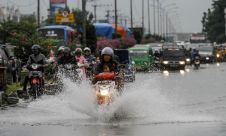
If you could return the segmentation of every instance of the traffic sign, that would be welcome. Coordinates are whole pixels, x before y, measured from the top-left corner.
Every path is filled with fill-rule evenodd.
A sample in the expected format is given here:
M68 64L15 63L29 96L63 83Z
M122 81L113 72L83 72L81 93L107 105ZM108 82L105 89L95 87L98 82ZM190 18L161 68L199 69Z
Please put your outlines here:
M66 11L62 12L64 13L57 13L56 16L56 22L59 23L71 23L75 22L74 14L73 13L69 13Z

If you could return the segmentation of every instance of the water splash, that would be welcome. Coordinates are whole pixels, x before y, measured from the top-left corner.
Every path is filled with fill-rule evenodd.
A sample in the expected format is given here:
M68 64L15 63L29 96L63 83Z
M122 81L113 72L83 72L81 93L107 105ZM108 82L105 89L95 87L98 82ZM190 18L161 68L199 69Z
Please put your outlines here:
M127 124L137 124L169 122L181 122L204 121L212 121L216 119L208 116L198 115L187 115L187 113L179 110L177 106L169 102L165 96L159 92L159 82L154 78L150 78L146 75L140 75L136 83L128 85L125 90L122 96L118 97L114 102L109 105L105 106L97 106L95 99L95 93L92 87L89 83L85 81L80 84L76 84L66 77L62 78L63 87L63 91L59 94L54 96L45 96L38 100L32 102L21 108L20 107L0 112L0 120L7 122L32 123L40 122L38 123L68 122L82 124L93 124L104 123L119 122ZM141 85L139 81L142 81L142 85Z

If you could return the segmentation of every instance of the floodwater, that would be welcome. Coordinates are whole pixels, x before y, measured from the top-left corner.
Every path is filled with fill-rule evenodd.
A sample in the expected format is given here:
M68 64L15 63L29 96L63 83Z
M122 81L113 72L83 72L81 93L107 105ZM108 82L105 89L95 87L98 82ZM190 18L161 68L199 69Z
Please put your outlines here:
M96 107L94 93L87 83L83 83L79 85L73 83L64 78L64 90L61 94L54 96L45 96L38 100L28 103L22 101L17 107L11 107L0 111L0 136L77 136L151 136L149 135L159 136L226 136L226 64L214 64L210 65L202 65L201 70L194 70L190 67L184 72L170 72L166 74L160 73L141 73L137 75L135 83L127 84L123 95L110 105L105 107Z

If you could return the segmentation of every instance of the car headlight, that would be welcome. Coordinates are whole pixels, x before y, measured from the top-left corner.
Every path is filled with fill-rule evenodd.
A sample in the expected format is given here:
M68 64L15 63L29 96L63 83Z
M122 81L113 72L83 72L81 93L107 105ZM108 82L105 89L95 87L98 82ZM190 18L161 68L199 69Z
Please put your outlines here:
M163 64L167 65L168 63L169 65L169 61L163 61Z
M180 61L179 63L180 65L184 65L185 63L185 61Z
M216 57L219 58L220 56L220 54L217 54Z
M209 60L211 58L207 57L206 56L206 60Z
M105 89L101 89L103 90L100 90L100 94L103 96L108 96L109 94L109 90Z
M188 62L192 61L188 58L185 60Z

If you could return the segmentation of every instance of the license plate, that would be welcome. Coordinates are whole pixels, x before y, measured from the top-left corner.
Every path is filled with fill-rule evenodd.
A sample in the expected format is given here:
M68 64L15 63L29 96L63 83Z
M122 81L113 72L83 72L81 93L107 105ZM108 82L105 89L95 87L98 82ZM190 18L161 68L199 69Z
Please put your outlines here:
M200 64L200 62L195 62L195 64Z
M173 64L169 65L172 67L177 67L179 65Z

